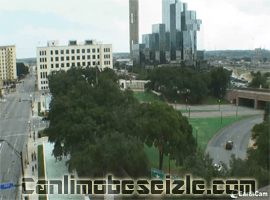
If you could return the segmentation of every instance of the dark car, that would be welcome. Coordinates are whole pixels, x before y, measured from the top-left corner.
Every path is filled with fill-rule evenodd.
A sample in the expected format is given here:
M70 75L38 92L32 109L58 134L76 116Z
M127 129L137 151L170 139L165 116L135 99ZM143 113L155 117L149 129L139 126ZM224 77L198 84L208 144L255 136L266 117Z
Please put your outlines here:
M43 117L42 120L43 121L45 121L49 119L47 117Z
M233 142L231 141L227 141L226 144L225 148L229 150L231 150L233 147Z

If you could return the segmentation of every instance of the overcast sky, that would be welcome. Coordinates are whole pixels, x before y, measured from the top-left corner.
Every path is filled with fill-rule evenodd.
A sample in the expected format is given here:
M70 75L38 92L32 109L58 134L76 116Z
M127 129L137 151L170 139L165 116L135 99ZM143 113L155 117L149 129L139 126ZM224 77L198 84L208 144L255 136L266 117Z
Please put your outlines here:
M48 0L44 1L34 0L0 0L0 45L16 45L17 49L17 58L36 57L36 46L46 46L48 40L59 40L61 45L67 45L69 40L73 40L83 41L86 39L96 39L107 44L113 44L114 52L129 52L129 9L128 0ZM200 45L204 44L204 49L208 50L247 49L256 48L260 47L270 49L270 0L185 0L188 4L188 10L195 10L197 13L197 18L202 20L204 28L204 40L198 44ZM158 23L162 23L162 5L161 0L140 0L140 9L139 13L140 23L140 42L142 34L151 33L152 24Z

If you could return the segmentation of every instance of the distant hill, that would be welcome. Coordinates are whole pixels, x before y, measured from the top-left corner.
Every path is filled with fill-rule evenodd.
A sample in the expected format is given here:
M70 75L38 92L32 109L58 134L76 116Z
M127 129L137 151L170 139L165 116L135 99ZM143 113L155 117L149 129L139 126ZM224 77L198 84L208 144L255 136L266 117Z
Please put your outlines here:
M17 59L16 61L17 63L20 62L35 63L36 63L36 58L35 57L33 58L27 58Z

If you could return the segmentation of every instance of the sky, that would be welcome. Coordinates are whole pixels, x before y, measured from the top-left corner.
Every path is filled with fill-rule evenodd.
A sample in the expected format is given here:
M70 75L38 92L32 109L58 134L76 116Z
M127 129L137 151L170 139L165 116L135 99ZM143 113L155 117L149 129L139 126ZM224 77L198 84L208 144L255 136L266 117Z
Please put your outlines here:
M113 44L113 52L129 52L129 0L48 0L44 1L32 0L0 0L0 45L16 45L17 53L17 58L36 57L36 47L41 46L46 46L48 40L59 40L61 45L67 45L69 40L75 40L82 42L87 39L95 39L105 44ZM188 3L188 10L195 10L197 13L197 18L202 20L203 29L200 33L198 44L199 48L207 50L236 50L260 48L270 49L270 0L187 0L182 2ZM139 27L140 43L143 34L151 33L152 28L152 24L162 23L162 0L140 0L139 5Z

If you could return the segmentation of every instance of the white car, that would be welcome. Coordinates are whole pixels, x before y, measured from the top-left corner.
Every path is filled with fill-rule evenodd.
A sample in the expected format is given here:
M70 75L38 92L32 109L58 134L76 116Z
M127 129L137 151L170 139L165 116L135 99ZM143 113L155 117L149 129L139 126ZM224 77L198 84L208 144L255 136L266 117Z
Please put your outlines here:
M214 164L214 166L218 169L216 170L221 171L222 167L222 165L220 164Z

